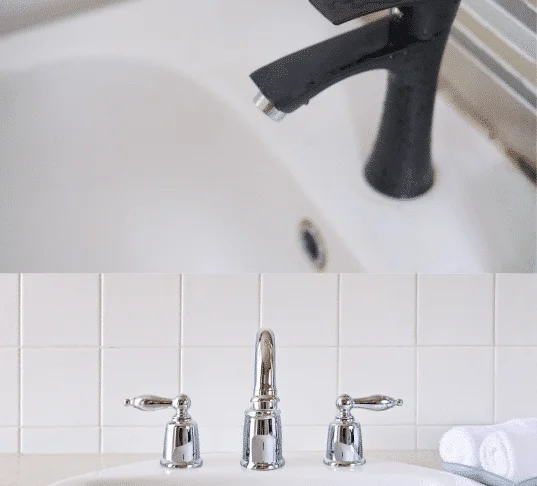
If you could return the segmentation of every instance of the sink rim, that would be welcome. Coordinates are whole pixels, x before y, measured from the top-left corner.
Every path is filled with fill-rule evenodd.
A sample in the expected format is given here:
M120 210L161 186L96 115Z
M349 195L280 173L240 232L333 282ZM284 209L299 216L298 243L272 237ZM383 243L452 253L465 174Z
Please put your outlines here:
M205 486L209 484L231 484L239 478L263 478L263 485L268 478L277 478L279 484L283 481L291 483L295 480L318 480L320 484L348 484L350 475L362 478L357 483L367 484L376 479L375 484L393 484L394 477L402 478L408 474L408 479L402 479L401 486L408 486L416 484L416 478L420 477L420 484L462 486L476 485L473 481L453 475L444 471L388 459L370 458L364 465L350 468L334 468L323 464L321 452L295 452L284 454L286 466L275 471L267 472L251 471L240 466L240 453L203 453L204 467L185 470L172 470L160 467L159 458L105 469L69 478L53 484L50 486L106 486L109 480L111 486L114 486L120 482L130 481L137 486L145 481L151 481L156 486L170 485L170 479L183 477L196 478L192 484L199 484ZM178 486L183 481L177 481Z

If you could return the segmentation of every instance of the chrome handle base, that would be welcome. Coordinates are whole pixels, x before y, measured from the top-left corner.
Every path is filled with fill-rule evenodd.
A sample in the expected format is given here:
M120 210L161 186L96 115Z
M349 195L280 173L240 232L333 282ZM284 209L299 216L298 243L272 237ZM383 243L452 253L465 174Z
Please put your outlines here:
M166 426L164 442L163 453L160 463L163 467L170 468L193 468L202 467L203 461L200 456L200 451L198 425L191 417L188 412L191 402L187 395L180 395L172 399L149 395L144 395L134 398L125 400L123 405L128 406L144 411L154 411L169 408L175 409L176 413Z
M361 427L359 422L343 423L336 420L330 423L328 433L326 454L323 462L327 465L334 467L351 467L365 464L366 460L363 456L363 445Z
M336 406L338 410L338 415L329 425L326 451L323 462L327 465L334 467L350 467L364 464L366 461L363 455L363 443L360 423L356 422L350 411L354 408L361 408L376 411L383 411L394 407L403 405L403 401L382 395L375 395L367 397L354 399L348 395L341 395L336 402Z

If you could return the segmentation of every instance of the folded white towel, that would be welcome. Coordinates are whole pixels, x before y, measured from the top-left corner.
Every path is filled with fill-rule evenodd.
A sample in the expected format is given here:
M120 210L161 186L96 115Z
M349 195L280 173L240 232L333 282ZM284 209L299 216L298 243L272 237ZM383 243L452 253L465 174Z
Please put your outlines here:
M501 424L486 426L463 426L455 427L446 432L441 439L439 446L440 455L443 461L453 463L476 467L480 467L480 447L485 437L494 432L500 430L513 430L529 428L533 428L537 431L537 418L529 418L527 419L515 419Z
M506 478L516 483L532 478L537 477L537 430L529 428L525 431L501 430L489 434L484 440L480 448L480 459L482 468L492 473Z
M459 426L451 429L444 434L440 441L439 448L440 457L445 462L461 464L469 466L479 466L479 448L485 437L496 430L496 426Z

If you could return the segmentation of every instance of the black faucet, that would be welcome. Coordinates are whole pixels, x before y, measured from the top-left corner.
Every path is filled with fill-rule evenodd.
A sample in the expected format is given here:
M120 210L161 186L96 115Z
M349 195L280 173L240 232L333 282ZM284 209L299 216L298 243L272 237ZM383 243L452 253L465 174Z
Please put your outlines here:
M391 9L390 14L376 21L286 56L253 72L251 78L260 90L255 104L276 121L307 103L310 99L330 86L352 75L375 69L385 69L389 71L388 84L381 124L373 150L365 167L365 176L370 185L387 196L402 199L414 198L428 191L434 183L434 172L431 160L431 129L438 76L442 58L452 24L461 0L309 0L330 21L337 25L380 10Z

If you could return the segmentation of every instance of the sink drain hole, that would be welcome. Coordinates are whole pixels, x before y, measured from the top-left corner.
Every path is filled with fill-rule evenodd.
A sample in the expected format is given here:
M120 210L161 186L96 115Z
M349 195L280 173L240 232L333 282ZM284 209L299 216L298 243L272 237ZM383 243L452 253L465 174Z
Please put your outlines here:
M299 226L299 234L301 245L308 259L318 271L323 271L326 265L327 253L326 246L319 230L310 220L304 219Z

